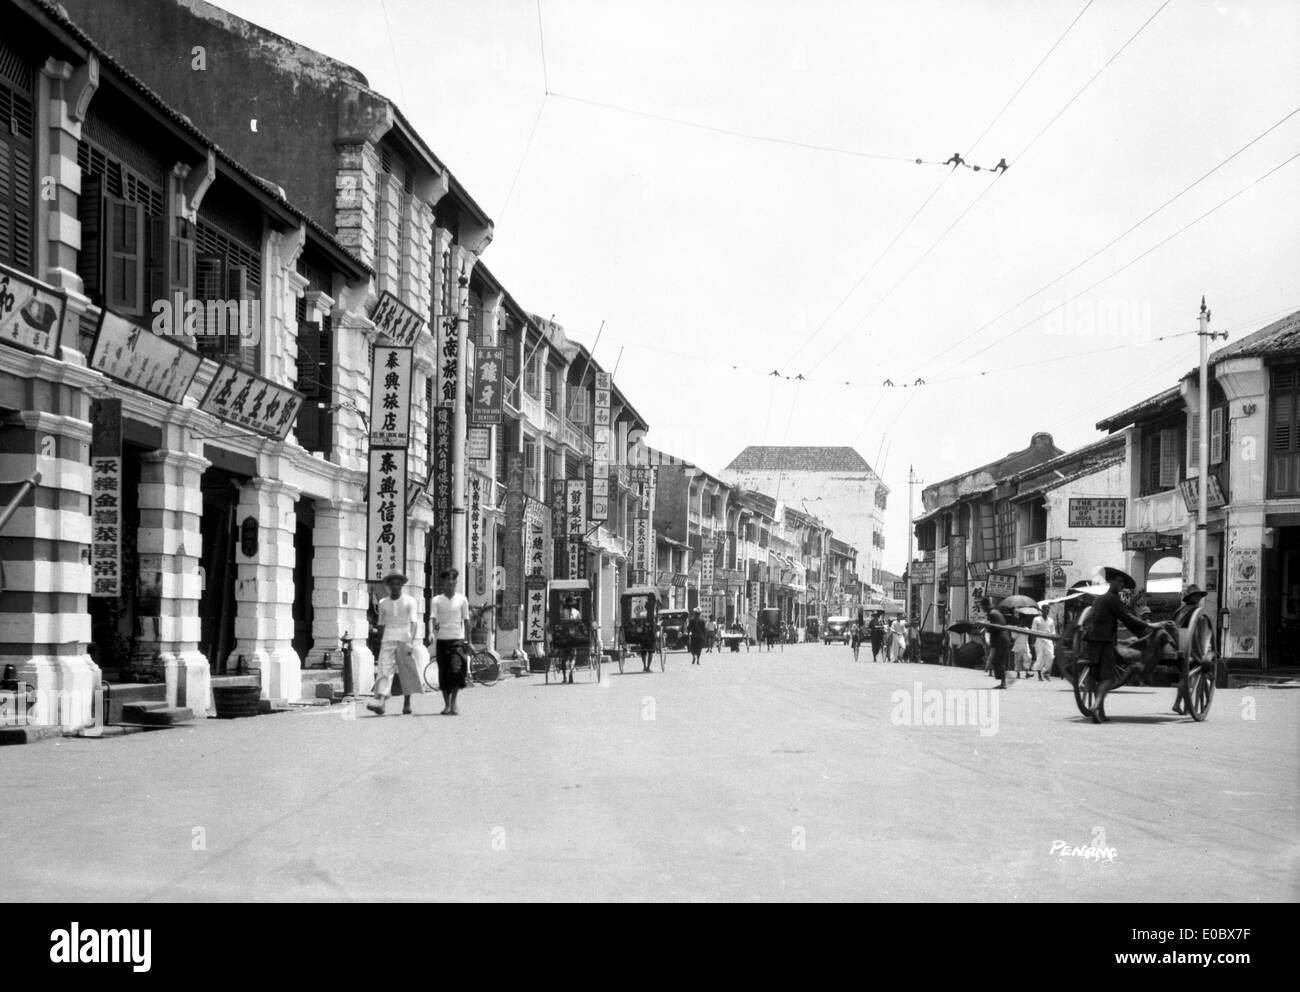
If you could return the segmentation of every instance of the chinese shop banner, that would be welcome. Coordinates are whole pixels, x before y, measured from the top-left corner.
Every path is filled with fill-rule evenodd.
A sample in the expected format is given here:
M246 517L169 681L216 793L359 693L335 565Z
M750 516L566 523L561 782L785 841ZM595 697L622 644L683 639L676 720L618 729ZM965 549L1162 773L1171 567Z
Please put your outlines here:
M202 363L199 353L171 339L144 329L106 310L101 313L89 359L89 366L115 380L158 398L176 404L182 403Z
M91 443L91 509L92 517L91 554L92 580L90 595L94 597L116 598L122 594L121 562L122 538L121 533L122 475L122 403L120 399L97 399L91 403L92 438Z
M379 581L392 572L406 572L406 537L407 519L405 498L407 476L406 451L401 449L371 449L369 455L368 497L367 558L367 581Z
M198 408L223 420L254 432L283 441L294 423L303 399L301 394L241 367L221 362Z
M435 407L433 429L434 433L433 498L433 564L435 575L452 567L452 506L453 475L452 460L452 409L447 407Z
M388 447L407 448L410 441L411 401L413 378L413 347L376 346L373 351L371 378L371 402L369 418L370 447Z
M412 346L425 322L417 312L404 304L391 292L385 291L381 295L372 312L370 318L379 333L398 346Z
M0 265L0 340L23 349L51 356L57 352L65 308L64 295L41 284L16 270Z
M476 350L474 384L469 423L482 427L499 426L503 421L503 392L504 348L494 347L481 347Z

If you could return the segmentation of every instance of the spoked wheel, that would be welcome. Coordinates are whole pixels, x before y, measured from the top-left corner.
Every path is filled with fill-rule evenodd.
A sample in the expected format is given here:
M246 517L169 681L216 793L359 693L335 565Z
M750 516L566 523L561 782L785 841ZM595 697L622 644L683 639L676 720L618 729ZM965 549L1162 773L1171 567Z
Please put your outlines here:
M1185 662L1186 668L1185 676L1187 711L1195 722L1205 721L1215 692L1218 657L1214 643L1214 628L1211 619L1198 609L1189 627Z
M1076 675L1074 681L1074 697L1080 713L1086 717L1091 717L1091 710L1097 700L1097 680L1091 666L1085 663L1076 663Z
M496 684L499 679L500 667L496 658L491 652L485 649L480 649L473 656L470 662L470 676L473 681L483 685L491 686Z

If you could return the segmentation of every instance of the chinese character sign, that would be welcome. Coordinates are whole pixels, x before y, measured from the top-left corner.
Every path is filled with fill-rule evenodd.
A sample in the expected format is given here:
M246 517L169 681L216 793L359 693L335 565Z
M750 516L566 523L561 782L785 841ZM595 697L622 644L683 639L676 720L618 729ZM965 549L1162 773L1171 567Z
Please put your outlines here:
M371 376L371 399L369 419L370 443L371 447L408 447L410 440L411 402L413 375L413 348L377 345L373 349Z
M0 265L0 340L23 349L53 356L57 351L65 306L63 295L38 283L16 270Z
M392 293L385 291L379 298L370 317L378 332L395 345L408 347L413 345L425 321L417 312L404 304Z
M554 577L562 579L570 577L567 570L568 560L566 545L567 526L566 511L566 485L564 479L552 479L551 484L550 502L551 510L551 527L553 554Z
M443 321L436 354L436 379L435 400L439 405L454 406L459 378L459 346L456 320L453 318Z
M545 638L546 604L546 584L530 580L526 590L525 632L524 639L528 642L542 642Z
M92 578L91 597L117 597L121 595L121 456L95 456L91 463L92 491L92 533L91 554Z
M527 575L532 576L538 576L545 577L546 572L545 549L545 536L544 523L540 520L529 520L526 537L527 543Z
M436 574L452 567L452 508L453 504L452 431L452 409L448 407L435 407L433 427L434 434L433 457L433 564Z
M1127 500L1122 498L1070 498L1068 505L1068 525L1072 528L1124 528Z
M371 449L369 455L367 553L367 581L379 581L392 572L406 572L406 530L407 521L405 500L407 467L405 449Z
M505 584L502 609L497 619L500 630L516 630L518 623L519 597L523 579L523 539L525 503L523 455L514 451L507 453L507 481L505 501L504 552Z
M491 428L483 427L467 427L466 454L467 459L473 461L491 461Z
M568 534L571 539L582 541L585 537L587 529L586 506L586 483L582 480L567 480L567 512Z
M109 377L176 405L182 402L203 361L198 353L170 339L146 330L106 310L101 315L88 364Z
M706 586L711 586L714 578L714 553L710 551L703 554L701 561L701 583Z
M468 500L469 520L469 530L467 554L469 566L480 566L483 562L483 541L482 498L484 479L473 473L468 479L469 496Z
M470 418L472 424L485 427L501 425L503 416L504 348L482 347L477 350L475 358L475 372L473 396Z
M220 363L209 387L199 405L199 409L226 421L254 432L282 440L286 437L295 420L303 399L300 393L278 385L270 380L238 366Z

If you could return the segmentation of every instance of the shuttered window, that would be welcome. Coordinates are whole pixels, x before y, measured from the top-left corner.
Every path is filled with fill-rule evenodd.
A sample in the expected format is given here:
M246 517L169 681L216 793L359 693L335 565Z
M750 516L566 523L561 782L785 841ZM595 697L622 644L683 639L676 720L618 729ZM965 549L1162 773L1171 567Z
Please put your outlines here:
M34 229L36 194L34 170L35 150L34 140L35 126L34 104L29 93L13 85L0 74L0 262L25 272L34 273Z
M240 365L254 371L260 371L260 306L261 263L259 253L215 227L200 221L195 232L194 299L203 304L203 314L199 322L201 331L196 340L196 348L207 357ZM254 326L243 327L245 319Z
M1268 488L1270 498L1300 497L1300 366L1273 368L1271 378L1268 444L1269 471Z

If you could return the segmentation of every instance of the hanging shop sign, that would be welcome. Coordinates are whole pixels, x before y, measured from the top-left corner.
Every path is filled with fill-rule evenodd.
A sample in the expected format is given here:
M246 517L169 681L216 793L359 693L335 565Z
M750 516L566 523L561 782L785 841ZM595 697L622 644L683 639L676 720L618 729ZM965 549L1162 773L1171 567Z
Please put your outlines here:
M410 441L411 403L413 380L413 348L383 345L376 345L373 350L371 373L371 399L369 419L369 442L371 447L408 448Z
M1260 548L1257 537L1252 538L1250 530L1231 526L1228 532L1228 550L1226 560L1226 602L1229 618L1227 656L1238 659L1258 658L1260 651Z
M527 579L524 641L529 642L542 642L545 638L546 604L546 594L547 586L544 578L531 576Z
M912 562L912 571L913 583L928 584L932 584L935 580L935 576L936 566L934 560L922 560Z
M586 482L582 480L567 480L567 488L566 507L568 529L567 533L570 539L581 542L585 536L587 528L586 505Z
M503 391L504 349L497 347L481 347L476 350L474 384L470 417L470 424L487 427L500 425L503 421Z
M433 487L433 564L436 575L452 567L453 486L452 449L452 409L447 407L436 407L433 412L433 463L434 480Z
M406 347L412 346L425 323L424 319L414 310L403 303L391 292L385 291L380 296L370 316L377 331L395 345Z
M958 538L948 545L948 586L953 587L965 587L967 578L966 553L966 545L964 539Z
M1180 550L1182 545L1182 534L1162 534L1155 532L1125 532L1122 536L1122 548L1127 551L1146 550Z
M994 599L1014 595L1016 591L1016 576L990 572L985 581L985 587L986 595Z
M117 381L168 402L179 404L183 401L202 363L202 359L198 352L170 338L154 333L106 310L101 312L88 363L90 367Z
M701 559L701 574L700 579L702 584L708 586L712 585L714 578L714 554L711 550L704 553Z
M91 597L116 598L122 594L121 578L122 426L122 403L120 399L92 400L90 413L92 426L91 453L91 501L92 523L91 558L92 580L90 593Z
M526 567L528 576L546 577L545 540L544 524L540 521L534 520L528 523L527 532L527 558Z
M907 592L907 583L904 581L895 581L892 583L893 589L893 594L892 598L899 601L905 600Z
M452 318L443 321L437 345L436 366L436 402L443 406L454 407L459 379L459 340L456 320Z
M571 539L565 542L567 549L568 559L567 570L569 579L587 579L587 551L585 542Z
M369 453L367 551L366 577L369 582L380 582L388 573L406 571L406 543L407 520L405 499L407 468L406 451L398 449L371 449Z
M300 393L279 385L268 379L241 367L222 362L218 364L216 373L198 408L223 420L254 432L283 441L296 418L304 397Z
M57 352L66 304L66 299L62 293L41 284L16 270L0 264L0 339L7 344L52 357Z
M1180 481L1179 486L1188 513L1193 514L1198 513L1199 503L1199 478L1192 478ZM1223 507L1226 501L1221 486L1217 477L1212 474L1208 476L1207 495L1207 509L1213 509Z
M553 573L555 578L564 579L572 577L568 574L568 555L566 545L567 528L566 511L566 485L564 479L552 479L550 491L551 526L553 557Z
M595 469L593 465L592 491L590 515L590 524L604 523L609 518L609 477L599 478L594 475ZM608 471L608 464L604 468Z
M483 545L482 496L484 485L484 478L472 473L468 480L468 496L469 526L467 556L468 563L471 567L483 564Z
M472 461L491 461L491 429L486 427L468 427L467 431L466 454L468 459Z
M506 454L507 479L505 501L505 514L503 562L505 571L505 583L502 609L497 619L499 629L510 631L517 629L520 598L523 581L523 535L525 505L524 482L524 466L522 453L511 451Z
M1068 526L1072 528L1123 528L1125 523L1127 499L1121 498L1070 498L1068 505Z

